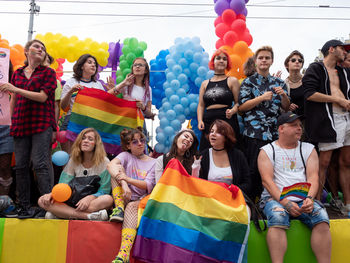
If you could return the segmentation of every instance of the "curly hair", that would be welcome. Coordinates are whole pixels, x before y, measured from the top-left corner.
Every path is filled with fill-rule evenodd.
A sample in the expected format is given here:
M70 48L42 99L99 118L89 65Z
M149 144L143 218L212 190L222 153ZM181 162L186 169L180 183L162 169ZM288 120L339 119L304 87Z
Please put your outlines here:
M83 130L82 130L77 137L72 146L71 157L74 163L79 164L83 162L83 153L81 150L81 145L83 138L83 137L86 133L93 132L95 136L95 142L94 153L92 161L93 161L94 165L98 165L101 164L106 156L106 154L102 141L101 137L97 131L93 128L87 128Z
M213 53L213 54L210 61L209 61L208 65L209 69L214 70L214 63L215 57L221 54L224 54L227 58L227 63L226 70L228 70L229 71L232 67L232 65L229 54L224 50L218 49Z
M120 133L121 143L122 150L125 151L131 152L129 148L128 147L130 143L134 138L135 134L139 134L141 138L145 138L145 135L144 135L141 127L137 127L136 129L128 129L124 128Z
M177 145L177 141L180 136L185 132L189 132L192 136L193 138L193 142L190 148L185 152L182 164L188 173L189 174L193 173L192 172L192 165L194 161L194 156L199 154L197 149L199 144L199 142L195 134L192 130L188 129L185 129L176 134L176 135L173 140L171 147L168 153L164 155L164 169L167 164L172 158L176 158L178 149Z
M96 69L95 73L91 76L91 80L96 81L96 76L98 72L98 67L99 65L96 58L90 54L85 54L81 56L80 56L78 60L76 62L73 67L73 72L74 72L73 76L76 80L80 81L83 75L83 71L82 68L86 61L90 58L91 58L94 60L96 65Z

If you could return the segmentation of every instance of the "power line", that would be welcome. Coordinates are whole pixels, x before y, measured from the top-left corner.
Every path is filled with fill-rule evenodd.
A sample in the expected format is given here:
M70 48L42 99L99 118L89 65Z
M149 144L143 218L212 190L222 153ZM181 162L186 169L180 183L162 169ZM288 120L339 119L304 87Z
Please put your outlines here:
M112 14L90 13L66 13L44 12L39 13L42 15L69 16L91 16L114 17L140 17L163 18L176 18L209 19L215 19L217 16L210 15L206 16L196 15L198 16L179 15L163 14L165 15L143 14ZM281 17L259 16L248 16L247 19L262 19L285 20L324 20L341 21L345 21L350 20L350 18L340 17L342 18L336 17ZM17 15L29 14L26 12L12 12L0 11L0 14L19 14Z
M163 2L133 2L111 1L86 1L80 0L76 1L66 0L61 1L59 0L40 0L37 2L46 3L59 3L82 4L108 4L131 5L143 5L166 6L209 6L213 8L214 4L204 3L177 3L171 2L167 3ZM246 4L247 7L270 8L316 8L339 9L350 9L350 6L342 6L320 5L274 5L250 4ZM0 0L0 2L25 2L25 0Z

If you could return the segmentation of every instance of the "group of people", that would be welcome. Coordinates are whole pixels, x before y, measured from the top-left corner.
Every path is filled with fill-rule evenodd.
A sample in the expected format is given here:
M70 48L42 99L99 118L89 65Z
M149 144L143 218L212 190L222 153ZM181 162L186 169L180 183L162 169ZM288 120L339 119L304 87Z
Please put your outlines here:
M73 202L55 203L51 193L53 180L50 175L50 147L57 124L55 117L54 96L57 85L54 71L43 64L47 54L44 43L35 39L25 45L26 65L15 72L10 83L0 84L0 91L12 93L11 102L12 123L10 132L4 133L2 126L0 142L4 138L14 138L15 165L20 218L32 217L29 182L29 166L32 161L41 196L37 204L46 211L46 218L109 220L113 222L123 222L121 246L114 263L128 262L137 227L137 210L141 198L150 193L160 178L168 162L174 158L179 160L189 174L206 180L237 185L248 200L259 203L267 218L269 228L267 240L272 262L282 262L287 246L285 229L289 228L291 218L298 218L312 230L311 245L318 262L330 262L331 244L328 215L323 206L318 200L322 191L333 150L339 148L339 177L344 196L344 208L350 210L350 155L348 151L350 143L350 97L349 65L344 64L349 57L350 46L336 40L327 41L321 50L324 56L323 62L312 63L303 76L301 72L305 57L298 51L293 51L286 59L284 64L289 74L285 82L269 72L274 58L273 49L267 45L259 48L245 66L247 78L240 83L236 78L226 76L225 72L231 68L230 56L223 50L216 50L209 63L209 68L214 70L214 76L201 84L197 113L198 127L203 133L199 141L191 129L181 130L174 138L169 152L155 159L145 153L146 137L143 129L124 130L120 133L122 152L110 161L107 157L99 133L93 128L84 129L74 141L69 141L61 146L70 154L70 158L61 175L59 182L70 184L80 178L87 178L97 182L97 188ZM152 93L149 84L149 66L144 58L136 58L133 63L132 72L117 86L109 78L105 88L95 79L98 65L94 57L87 54L80 57L74 66L74 76L64 84L59 105L67 114L60 129L66 131L77 91L86 87L96 88L115 95L122 93L124 99L136 100L145 117L152 118ZM309 182L311 186L306 198L287 197L280 200L283 188L301 182ZM4 173L0 182L2 187L9 186L12 177ZM242 116L244 128L241 133L238 123L238 114ZM0 158L9 153L0 151ZM109 217L107 210L112 211Z

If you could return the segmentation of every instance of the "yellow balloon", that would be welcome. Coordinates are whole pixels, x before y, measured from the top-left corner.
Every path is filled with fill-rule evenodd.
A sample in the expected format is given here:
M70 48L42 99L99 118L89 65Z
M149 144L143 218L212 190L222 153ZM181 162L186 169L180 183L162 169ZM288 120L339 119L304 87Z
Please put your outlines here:
M109 44L106 42L102 42L101 44L101 48L102 48L107 51L108 51L109 47Z

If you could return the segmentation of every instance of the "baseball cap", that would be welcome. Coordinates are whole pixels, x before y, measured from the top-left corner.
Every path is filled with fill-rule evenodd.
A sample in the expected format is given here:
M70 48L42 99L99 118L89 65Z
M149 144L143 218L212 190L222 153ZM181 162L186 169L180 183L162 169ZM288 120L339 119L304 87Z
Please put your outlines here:
M278 117L277 121L277 125L279 128L279 126L284 124L286 123L290 123L297 119L301 118L302 117L290 111L288 112L283 113Z
M328 51L330 47L343 46L348 53L350 50L350 43L348 44L346 44L339 40L333 39L334 40L330 40L325 43L322 48L321 51L323 55Z

